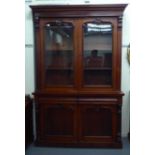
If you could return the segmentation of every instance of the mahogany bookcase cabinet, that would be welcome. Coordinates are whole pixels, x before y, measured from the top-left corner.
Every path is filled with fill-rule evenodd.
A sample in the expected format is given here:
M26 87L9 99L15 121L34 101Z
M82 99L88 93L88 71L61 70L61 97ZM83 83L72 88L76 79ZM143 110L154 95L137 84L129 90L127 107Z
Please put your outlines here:
M37 135L36 144L40 145L57 146L90 147L111 147L120 148L122 147L121 136L121 110L123 93L121 90L121 51L122 21L123 11L127 4L118 4L116 5L35 5L31 6L33 14L35 49L35 55L36 85L34 94L36 106L36 113Z

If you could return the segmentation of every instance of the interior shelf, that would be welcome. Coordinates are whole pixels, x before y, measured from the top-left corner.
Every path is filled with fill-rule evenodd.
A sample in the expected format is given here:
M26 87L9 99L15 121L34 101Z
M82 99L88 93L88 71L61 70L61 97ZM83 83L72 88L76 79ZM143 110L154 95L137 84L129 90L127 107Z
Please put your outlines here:
M46 70L51 71L57 71L68 70L66 71L70 70L73 71L73 68L66 68L54 67L48 67L50 68L46 68Z
M98 68L88 68L90 67L83 69L86 71L91 71L95 70L100 71L112 71L112 68L110 67Z

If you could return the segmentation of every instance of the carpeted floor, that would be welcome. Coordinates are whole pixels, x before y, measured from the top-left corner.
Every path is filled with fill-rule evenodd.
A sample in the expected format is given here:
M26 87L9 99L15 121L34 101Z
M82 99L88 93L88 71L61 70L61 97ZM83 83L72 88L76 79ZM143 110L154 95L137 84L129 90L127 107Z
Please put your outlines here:
M37 147L33 145L35 144L30 145L27 149L25 155L130 155L130 147L129 142L127 138L124 138L123 141L123 148L121 149L113 149L97 148L62 148L46 147Z

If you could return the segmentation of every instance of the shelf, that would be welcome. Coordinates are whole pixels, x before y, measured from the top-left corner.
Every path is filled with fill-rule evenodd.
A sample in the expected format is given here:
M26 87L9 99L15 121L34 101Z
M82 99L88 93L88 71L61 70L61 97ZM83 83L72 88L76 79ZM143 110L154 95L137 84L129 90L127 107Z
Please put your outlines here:
M48 67L50 68L46 68L46 70L50 71L54 70L52 71L56 71L69 70L73 70L73 68L65 68L53 67Z
M112 71L112 68L110 67L106 67L102 68L84 68L85 71ZM56 71L54 70L58 71L61 70L59 71L64 70L73 70L73 68L64 68L52 67L48 67L50 68L46 68L46 70L51 70Z
M62 49L64 50L60 49L62 50L58 49L50 48L46 48L45 51L48 52L60 52L58 53L65 52L73 52L73 49Z
M106 67L102 68L86 68L83 70L88 71L94 71L92 70L97 71L95 70L100 71L111 71L113 69L110 67Z
M105 36L112 36L112 32L103 32L99 31L97 32L86 32L84 35L84 37L94 36L92 37L96 36L94 35L99 36L100 35L101 36L105 35L103 36L107 35Z
M108 54L112 54L112 49L107 49L109 48L105 49L101 48L100 50L98 47L98 52L101 53L101 52L105 54L108 53ZM92 51L89 49L84 49L84 53L85 51L87 53L88 51L88 53Z

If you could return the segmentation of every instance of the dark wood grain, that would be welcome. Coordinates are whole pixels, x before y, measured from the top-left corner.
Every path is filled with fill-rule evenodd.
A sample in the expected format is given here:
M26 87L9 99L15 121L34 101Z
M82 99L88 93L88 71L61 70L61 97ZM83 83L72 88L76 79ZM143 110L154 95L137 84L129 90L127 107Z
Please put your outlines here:
M122 147L121 134L121 116L122 98L124 94L121 90L121 57L122 21L123 11L128 4L117 4L115 5L31 5L33 16L34 26L35 54L36 88L33 94L35 99L36 107L36 116L37 138L36 143L37 145L75 147L109 147L120 148ZM110 23L112 26L112 57L107 56L105 68L106 68L103 73L107 76L111 77L109 83L102 81L99 73L102 69L94 69L93 72L91 67L85 71L90 74L88 74L92 79L88 77L84 81L84 61L83 57L84 45L84 37L83 25L89 22L93 22ZM65 68L65 79L61 73L61 63L51 64L55 67L48 69L48 74L45 69L46 60L45 57L45 48L46 44L45 39L45 24L53 22L61 22L73 24L73 58L72 69L73 73L72 80L68 81L68 77L67 72L70 73L69 68ZM87 84L87 79L91 80L92 85ZM112 67L108 65L112 63Z

